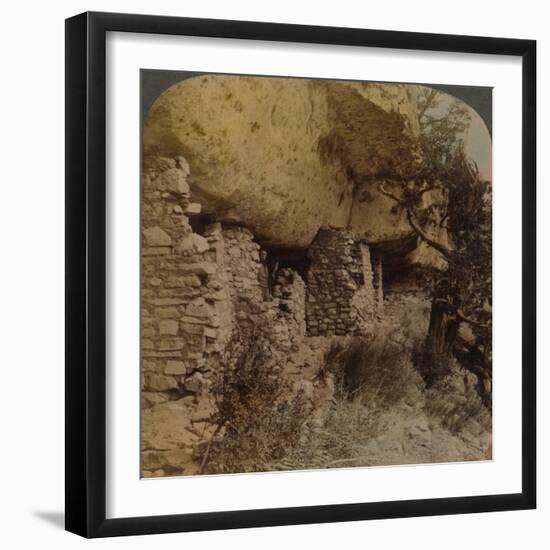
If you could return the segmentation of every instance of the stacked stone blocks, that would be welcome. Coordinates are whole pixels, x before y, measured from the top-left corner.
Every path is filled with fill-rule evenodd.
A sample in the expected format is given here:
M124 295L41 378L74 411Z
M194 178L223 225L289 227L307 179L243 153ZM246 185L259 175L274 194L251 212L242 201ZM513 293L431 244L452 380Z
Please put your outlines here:
M373 283L373 275L368 246L360 241L349 231L322 226L308 251L310 263L307 274L306 322L308 336L333 335L346 335L361 334L367 331L376 306L376 299Z

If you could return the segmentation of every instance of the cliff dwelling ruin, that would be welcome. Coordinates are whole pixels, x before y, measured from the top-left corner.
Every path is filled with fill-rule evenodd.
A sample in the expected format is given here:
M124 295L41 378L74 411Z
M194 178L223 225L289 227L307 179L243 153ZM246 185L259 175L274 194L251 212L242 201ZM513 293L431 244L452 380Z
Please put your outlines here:
M411 332L427 332L429 301L425 289L431 272L444 269L445 261L412 232L405 215L378 187L398 180L391 159L406 157L411 138L419 133L415 86L353 83L325 84L317 81L207 75L187 80L167 90L153 105L144 128L142 177L141 334L141 449L142 477L204 473L212 446L230 426L219 420L222 406L216 396L220 372L242 352L243 340L251 339L261 343L261 354L280 366L290 393L300 395L308 417L308 428L322 430L338 392L337 381L326 365L331 349L348 344L351 338L370 338L404 318L402 311L411 311ZM349 135L357 130L372 147L359 150ZM354 129L357 108L370 120L368 128ZM427 205L442 200L436 192L425 192L422 199ZM442 240L448 239L442 223L434 229ZM465 457L453 449L449 456ZM381 462L398 460L385 455ZM415 444L426 436L419 432Z

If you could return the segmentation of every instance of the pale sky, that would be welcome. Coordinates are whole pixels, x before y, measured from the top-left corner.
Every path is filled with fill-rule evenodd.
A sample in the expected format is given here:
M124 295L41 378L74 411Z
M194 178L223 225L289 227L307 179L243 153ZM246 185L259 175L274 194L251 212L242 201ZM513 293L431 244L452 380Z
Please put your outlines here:
M469 157L477 163L482 177L488 180L492 181L492 141L488 130L484 122L478 114L471 108L471 121L469 130L464 134L465 150Z
M475 110L470 107L466 104L470 112L471 118L470 127L462 136L464 140L466 153L472 160L476 162L479 168L481 176L485 179L492 181L492 139L485 123ZM441 100L438 108L434 109L433 113L440 114L444 114L448 108L450 103L456 99L455 97L440 91L441 96Z

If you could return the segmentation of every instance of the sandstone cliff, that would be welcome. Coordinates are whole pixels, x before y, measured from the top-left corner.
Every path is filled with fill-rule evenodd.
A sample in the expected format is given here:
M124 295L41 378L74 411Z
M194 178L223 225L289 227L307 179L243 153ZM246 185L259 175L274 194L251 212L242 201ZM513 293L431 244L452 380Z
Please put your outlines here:
M371 241L400 239L410 234L410 228L402 215L393 209L391 200L376 191L380 179L396 177L396 166L406 166L411 157L410 138L418 133L415 88L407 85L352 82L324 82L316 80L207 75L181 82L164 92L153 105L144 128L144 160L160 155L168 157L185 156L195 179L193 186L194 199L202 204L205 214L211 214L213 221L245 224L263 243L292 249L308 247L322 225L345 228L366 236Z

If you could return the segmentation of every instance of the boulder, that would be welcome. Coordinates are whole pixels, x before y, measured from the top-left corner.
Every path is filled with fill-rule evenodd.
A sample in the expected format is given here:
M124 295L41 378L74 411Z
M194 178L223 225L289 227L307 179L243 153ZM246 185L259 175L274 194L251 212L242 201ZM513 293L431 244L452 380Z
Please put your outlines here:
M219 75L204 75L183 81L166 90L155 102L148 115L144 132L144 161L161 156L172 158L184 157L188 161L192 176L191 200L202 205L204 213L219 221L245 224L260 238L275 245L290 247L306 247L322 224L345 227L353 209L357 178L355 172L375 179L390 166L395 155L391 144L417 132L415 88L406 85L351 82L325 82L317 80ZM159 186L170 191L183 192L188 180L178 160L179 168L170 168L160 176ZM385 238L396 217L386 219L388 208L381 216L378 210L385 197L379 198L367 212L372 227L382 227ZM359 111L363 113L367 122L359 127L369 141L370 147L357 147L351 138L357 132L353 125ZM369 186L371 196L377 196L376 184ZM406 226L406 219L397 229L400 234Z
M186 364L182 361L178 360L168 360L164 371L166 375L185 375L187 370Z
M191 431L192 427L190 419L192 412L195 410L191 402L192 398L185 398L156 404L142 412L142 447L144 451L141 458L145 460L144 469L152 470L162 467L167 463L157 451L162 451L187 447L194 444L199 438Z
M159 334L162 336L166 335L173 336L178 335L179 325L178 321L174 320L161 320L159 323Z
M143 379L144 377L144 384L143 382L144 389L151 391L160 391L177 390L179 387L177 382L174 377L170 376L166 376L157 374L151 374L145 373Z
M160 174L158 178L154 183L155 187L160 190L178 196L188 196L191 191L184 172L177 168L170 168Z
M208 242L205 238L200 235L193 233L187 235L178 243L177 248L177 252L182 255L190 255L198 253L202 253L209 250L209 246Z
M171 246L172 242L171 237L164 231L159 227L150 227L143 230L143 242L144 246L151 247L164 247Z
M185 380L185 389L191 392L199 394L203 392L207 385L207 382L204 376L199 372L195 372Z

